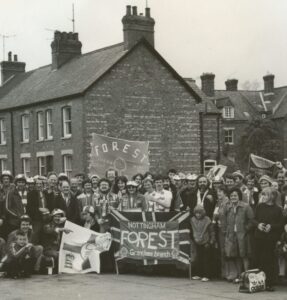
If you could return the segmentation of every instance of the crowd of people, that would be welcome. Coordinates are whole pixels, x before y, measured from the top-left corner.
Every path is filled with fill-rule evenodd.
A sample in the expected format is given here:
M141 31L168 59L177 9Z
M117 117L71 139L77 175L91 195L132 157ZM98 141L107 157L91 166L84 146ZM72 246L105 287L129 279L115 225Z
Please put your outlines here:
M56 272L62 232L69 233L64 224L66 220L103 234L111 229L108 216L111 210L157 212L190 211L190 234L194 258L192 265L192 279L205 282L216 276L235 283L239 282L240 273L251 268L259 268L265 272L267 290L272 291L278 278L285 277L287 252L287 172L282 167L273 178L265 175L259 177L254 173L244 174L240 171L225 175L221 178L216 177L210 178L204 175L185 174L171 168L166 175L155 175L149 172L145 174L136 174L130 179L124 176L118 176L117 171L113 169L108 169L104 178L98 176L81 173L69 179L66 174L51 172L46 177L38 176L27 178L21 174L13 177L10 171L3 171L0 178L1 183L0 194L0 269L8 276L14 278L29 276L33 273L41 273L50 265Z

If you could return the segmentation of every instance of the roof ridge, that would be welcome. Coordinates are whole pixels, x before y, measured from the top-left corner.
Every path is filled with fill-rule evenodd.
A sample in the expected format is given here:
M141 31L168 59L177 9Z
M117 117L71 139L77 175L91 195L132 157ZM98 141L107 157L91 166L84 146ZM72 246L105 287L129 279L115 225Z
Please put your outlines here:
M119 43L108 46L94 50L83 54L81 54L81 57L94 53L100 52L105 50L114 48L125 44L122 42L120 43Z

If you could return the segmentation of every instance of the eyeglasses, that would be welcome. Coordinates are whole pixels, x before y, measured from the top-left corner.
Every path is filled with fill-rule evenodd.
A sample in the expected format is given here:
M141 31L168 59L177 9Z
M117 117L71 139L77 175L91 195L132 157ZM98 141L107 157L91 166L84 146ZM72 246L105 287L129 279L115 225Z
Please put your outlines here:
M135 189L137 188L133 186L129 186L126 188L131 189Z

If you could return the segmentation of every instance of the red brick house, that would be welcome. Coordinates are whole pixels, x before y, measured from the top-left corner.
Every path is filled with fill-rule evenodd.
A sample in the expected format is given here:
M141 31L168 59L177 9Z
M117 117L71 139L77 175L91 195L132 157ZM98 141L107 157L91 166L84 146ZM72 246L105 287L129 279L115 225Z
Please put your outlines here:
M2 83L0 90L0 160L2 170L7 168L16 173L22 172L29 176L37 174L46 174L49 170L64 171L70 175L82 171L88 172L91 134L97 133L129 140L148 140L150 144L150 155L151 171L165 171L173 166L182 171L202 172L205 160L209 159L218 160L220 155L220 115L216 107L195 84L192 80L184 80L165 60L154 48L154 20L150 15L150 9L146 8L145 15L138 15L136 7L127 6L127 12L123 19L124 42L85 54L81 53L81 44L77 33L55 32L52 44L52 64L25 73L25 64L9 56L9 60L1 63Z

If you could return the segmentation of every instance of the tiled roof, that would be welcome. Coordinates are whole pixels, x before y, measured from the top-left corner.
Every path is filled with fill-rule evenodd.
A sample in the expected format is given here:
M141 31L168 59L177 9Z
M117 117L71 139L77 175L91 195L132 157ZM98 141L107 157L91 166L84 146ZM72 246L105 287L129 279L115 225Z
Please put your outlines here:
M94 51L74 58L57 70L52 70L51 65L48 65L14 77L6 83L0 89L0 110L23 106L48 100L56 99L82 93L92 84L97 80L126 53L122 43Z
M65 97L73 96L82 94L93 84L103 76L111 67L141 43L145 44L161 61L189 91L197 101L199 110L207 108L209 112L218 113L217 108L210 101L206 101L206 97L196 85L195 83L190 83L183 79L146 40L143 39L129 51L124 50L123 43L100 49L74 58L56 70L52 70L51 65L46 66L15 76L6 82L0 89L0 110L8 110L14 108L26 106L51 100L61 99Z
M220 101L228 101L225 99L229 99L230 102L234 108L234 119L232 120L239 121L248 121L251 117L256 115L257 111L256 110L248 100L248 98L245 92L239 91L234 91L218 90L216 91L215 92L215 101L220 103ZM251 92L252 97L253 96L253 92Z

